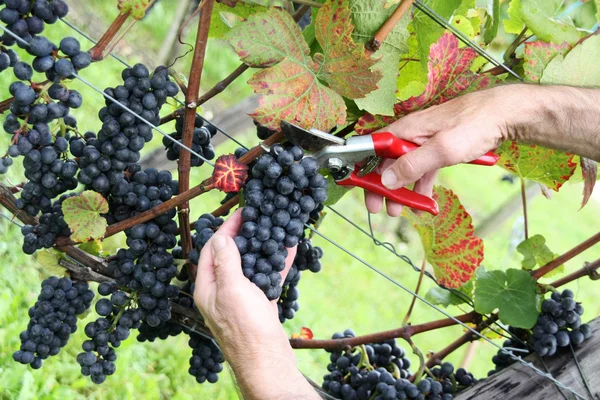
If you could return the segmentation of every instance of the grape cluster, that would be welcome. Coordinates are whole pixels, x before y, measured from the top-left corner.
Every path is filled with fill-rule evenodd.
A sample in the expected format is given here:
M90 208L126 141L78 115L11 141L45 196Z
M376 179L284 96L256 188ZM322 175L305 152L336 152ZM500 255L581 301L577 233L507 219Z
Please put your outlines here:
M75 281L65 277L61 278L53 276L44 280L41 285L41 291L34 306L29 309L29 321L26 330L20 334L21 346L13 355L14 360L23 364L30 364L33 369L41 368L42 361L51 356L58 354L61 348L65 346L71 334L77 330L77 316L82 314L89 308L95 294L90 290L87 282Z
M25 225L21 228L21 232L24 236L24 240L22 248L25 254L32 254L37 250L43 248L49 248L53 247L58 236L69 236L71 232L64 218L62 210L62 203L68 198L77 194L68 194L60 197L52 206L50 210L39 217L39 223L36 225Z
M129 337L131 329L137 329L140 325L143 315L142 310L134 307L134 303L128 294L120 290L112 283L105 282L99 285L98 290L99 294L111 297L101 299L97 302L95 308L100 317L96 320L87 324L84 331L89 339L83 342L82 347L83 351L77 355L77 361L80 365L82 375L91 377L92 382L99 384L105 381L107 376L114 374L116 368L114 363L117 358L115 349L119 347L122 341Z
M192 350L192 356L189 361L190 365L188 372L195 377L198 383L203 383L207 381L210 383L216 383L218 380L218 375L223 369L224 358L223 354L213 341L205 338L195 333L190 332L190 338L188 343Z
M215 152L210 140L217 132L216 128L212 125L204 123L203 119L197 114L195 119L192 144L191 149L196 153L203 156L206 160L212 160L215 156ZM163 144L167 150L167 159L172 160L178 160L180 155L181 147L168 138L163 136ZM183 126L183 118L176 119L176 131L168 135L182 144ZM203 166L204 160L191 153L190 166Z
M0 45L0 72L4 71L10 67L14 67L19 60L18 54L13 50Z
M73 37L66 37L62 39L58 46L51 42L43 36L37 36L31 40L28 48L28 52L35 57L32 63L33 70L40 73L45 73L46 78L52 82L58 82L64 79L70 79L74 78L74 74L87 67L92 63L90 52L82 51L79 41ZM23 71L30 78L26 79L17 75L17 65L13 69L16 76L22 80L31 80L31 67L26 64Z
M573 291L566 289L561 293L557 291L553 292L550 299L547 299L542 302L542 312L532 330L532 342L535 352L540 356L551 356L555 354L558 348L567 347L571 344L575 346L580 345L584 340L588 339L593 335L589 325L581 323L581 316L584 311L583 306L575 301Z
M137 64L131 68L127 68L121 73L125 84L112 88L107 88L104 92L119 102L106 99L106 106L100 110L99 116L103 124L96 138L93 134L86 134L85 140L78 139L71 141L71 152L78 160L80 171L78 175L79 182L106 196L110 193L116 196L125 196L130 185L124 178L124 172L129 165L137 163L141 157L139 152L152 138L152 128L133 114L125 110L120 104L125 106L155 126L160 120L159 112L169 96L175 96L179 89L177 85L169 80L168 71L165 67L158 67L151 77L147 68L141 64Z
M525 351L512 352L519 356L524 357L530 354L531 350L527 343L531 333L526 329L516 328L509 326L508 330L511 335L511 339L507 339L502 346L503 348L520 349ZM492 361L494 364L494 369L488 372L488 377L506 368L516 362L508 353L500 350L492 357Z
M62 0L0 0L0 5L6 6L0 12L0 21L7 25L8 29L27 42L29 42L37 35L43 32L46 24L53 24L60 18L65 17L68 13L69 9L67 3ZM4 33L0 38L0 42L7 46L10 46L16 43L20 46L24 46L8 33Z
M299 308L299 292L298 285L301 279L302 271L308 270L314 273L321 271L321 264L320 260L324 254L320 247L314 247L310 239L302 236L298 245L297 252L292 265L284 282L281 295L278 301L278 309L279 319L282 324L284 321L292 319Z
M284 269L287 249L296 246L304 231L304 224L309 222L311 212L327 199L327 180L319 173L317 160L310 157L304 158L303 150L299 147L294 146L287 149L280 145L276 145L271 148L269 153L260 157L252 168L244 191L245 205L242 211L243 224L239 234L234 240L242 257L243 274L262 290L270 301L278 298L282 293L280 272Z
M474 377L472 373L468 372L463 368L460 368L454 371L454 367L450 362L445 362L439 367L431 368L431 372L437 382L441 383L443 391L442 399L452 399L453 395L457 394L474 385L478 380Z

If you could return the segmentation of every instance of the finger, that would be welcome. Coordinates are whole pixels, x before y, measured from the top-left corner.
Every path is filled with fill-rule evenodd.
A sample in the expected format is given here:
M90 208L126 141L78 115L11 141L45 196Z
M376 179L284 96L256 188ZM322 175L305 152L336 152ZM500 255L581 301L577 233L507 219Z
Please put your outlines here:
M404 206L398 203L392 201L388 199L386 199L386 208L388 216L393 217L398 217L402 214Z
M365 204L367 209L369 213L376 214L380 212L383 206L383 197L379 195L365 190Z
M435 180L439 171L440 170L435 170L424 174L422 178L417 181L414 186L413 191L431 198L433 194L433 189Z
M241 262L241 257L236 245L232 237L223 235L219 231L210 239L210 247L212 252L215 280L217 286L229 284L241 278L245 279L242 273Z
M243 223L243 220L241 214L242 210L240 208L233 213L223 224L218 230L217 232L222 235L232 237L230 238L236 237Z
M422 146L408 153L401 157L390 167L382 173L382 181L383 185L390 189L396 189L418 180L427 173L448 165L447 149L441 146L441 141L437 140L437 136L428 141Z

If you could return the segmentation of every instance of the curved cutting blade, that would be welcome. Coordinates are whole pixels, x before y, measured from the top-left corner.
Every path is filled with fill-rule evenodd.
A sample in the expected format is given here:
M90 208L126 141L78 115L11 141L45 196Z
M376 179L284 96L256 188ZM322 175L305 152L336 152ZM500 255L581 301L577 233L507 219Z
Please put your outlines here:
M327 146L334 145L345 145L346 141L342 138L337 137L333 135L315 129L307 130L286 121L281 121L281 126L284 136L293 144L301 147L305 150L312 151L317 151L322 149Z

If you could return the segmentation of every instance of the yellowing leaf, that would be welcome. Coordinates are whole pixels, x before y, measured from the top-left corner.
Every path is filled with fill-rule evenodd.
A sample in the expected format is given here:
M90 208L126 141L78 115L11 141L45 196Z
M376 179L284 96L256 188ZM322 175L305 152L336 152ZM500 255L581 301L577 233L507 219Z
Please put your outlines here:
M60 276L65 274L65 268L59 265L59 262L63 254L54 249L43 249L36 252L36 258L39 263L44 267L45 272L51 275L55 275Z
M93 239L99 239L103 237L106 231L107 223L106 219L100 216L109 211L108 203L100 194L92 191L85 191L79 195L69 198L63 201L62 208L64 218L72 232L71 239L76 242L84 242Z
M457 196L449 189L438 186L434 188L434 198L438 203L441 212L436 216L426 213L416 215L411 212L406 212L415 226L421 238L427 261L433 266L436 277L440 284L450 288L457 288L471 279L475 271L484 258L484 248L482 239L475 237L471 217L461 204Z
M260 106L251 117L264 126L278 131L281 120L286 120L306 128L311 127L326 131L346 121L345 106L342 96L352 99L363 97L376 88L382 73L369 70L377 62L365 56L363 46L357 45L352 38L353 27L347 0L329 0L319 10L315 20L315 36L323 51L311 58L309 48L299 28L287 12L275 8L253 15L230 31L227 37L242 60L248 65L265 69L256 73L249 82L256 92L264 95L260 100ZM325 86L321 81L326 82L330 87Z
M573 48L566 56L559 55L552 59L546 68L544 69L541 84L554 84L585 87L600 87L600 36L595 35L589 38Z
M215 2L212 13L209 33L209 37L216 38L221 38L237 24L241 22L244 19L255 13L265 11L265 7L256 3L238 2L233 8L218 2Z
M558 191L563 184L570 179L574 172L577 165L574 161L574 156L568 154L534 145L525 145L514 142L505 142L495 151L500 157L498 165L522 178L532 180L543 184L553 190Z
M131 12L131 17L137 20L141 20L145 16L146 10L149 5L149 0L119 0L118 7L121 13Z
M101 256L103 252L103 250L102 241L98 240L92 240L87 242L86 242L79 245L78 247L82 250L86 251L86 252L95 256Z
M547 43L540 41L530 42L525 44L524 57L524 65L523 63L526 81L537 83L541 80L544 70L555 57L561 54L566 54L571 48L569 44L565 43L559 45L551 43Z
M304 327L300 328L300 333L293 333L291 337L293 339L301 339L312 340L314 336L313 337L313 333L310 328Z

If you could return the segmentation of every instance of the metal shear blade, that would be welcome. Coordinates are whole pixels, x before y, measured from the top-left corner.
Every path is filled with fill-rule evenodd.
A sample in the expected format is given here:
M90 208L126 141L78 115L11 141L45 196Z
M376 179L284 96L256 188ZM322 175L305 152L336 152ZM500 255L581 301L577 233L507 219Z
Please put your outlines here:
M302 128L296 125L286 121L281 121L281 126L284 136L293 144L309 151L318 151L330 145L345 145L346 141L342 138L314 129L308 130Z

